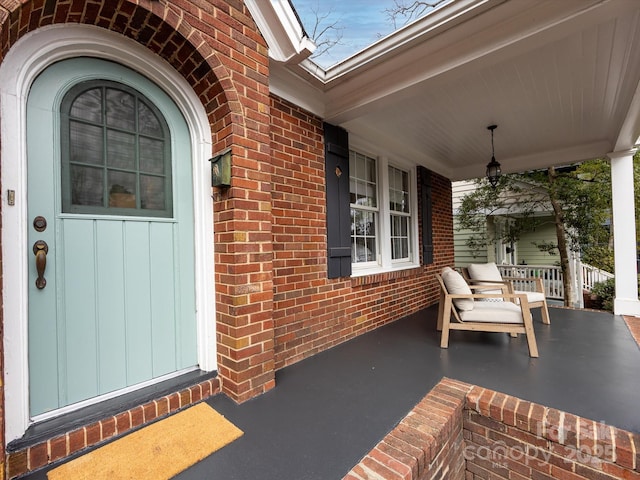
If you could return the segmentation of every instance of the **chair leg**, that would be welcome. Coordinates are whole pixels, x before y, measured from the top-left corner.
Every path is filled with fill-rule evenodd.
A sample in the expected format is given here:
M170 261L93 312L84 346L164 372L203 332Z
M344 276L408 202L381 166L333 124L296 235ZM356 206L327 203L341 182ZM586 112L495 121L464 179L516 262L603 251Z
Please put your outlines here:
M542 320L543 324L545 324L549 325L550 323L550 319L546 301L546 299L541 309Z
M529 310L525 310L523 313L523 319L524 325L530 356L536 358L539 356L538 351L531 315Z
M442 291L441 291L439 303L438 308L437 327L437 331L442 331L443 326L443 322L444 308L445 297Z
M451 300L447 298L444 302L442 319L441 332L441 342L440 344L441 348L448 348L449 335L450 327L451 305Z

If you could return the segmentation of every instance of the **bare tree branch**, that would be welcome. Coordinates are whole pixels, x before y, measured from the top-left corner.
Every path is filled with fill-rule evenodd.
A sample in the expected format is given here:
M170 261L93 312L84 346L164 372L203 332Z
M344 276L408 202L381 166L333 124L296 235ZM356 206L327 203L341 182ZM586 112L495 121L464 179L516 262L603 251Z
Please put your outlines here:
M319 1L311 10L313 14L314 23L311 27L309 34L316 44L316 49L310 58L319 57L337 45L341 45L344 27L340 25L339 19L331 22L327 21L333 16L333 10L331 9L323 13L320 10Z
M399 28L424 15L427 11L435 8L448 0L426 0L422 1L418 0L394 0L394 6L384 10L384 12L387 16L388 20L392 23L395 29Z

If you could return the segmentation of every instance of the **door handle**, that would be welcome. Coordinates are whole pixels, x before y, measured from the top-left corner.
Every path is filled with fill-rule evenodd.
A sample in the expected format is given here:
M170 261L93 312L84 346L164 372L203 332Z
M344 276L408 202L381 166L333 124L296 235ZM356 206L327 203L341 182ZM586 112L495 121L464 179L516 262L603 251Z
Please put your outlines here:
M33 250L35 257L36 268L38 276L35 282L37 288L41 289L45 288L46 284L46 279L44 278L44 274L46 267L46 256L48 252L48 246L46 242L42 240L37 240L33 246Z

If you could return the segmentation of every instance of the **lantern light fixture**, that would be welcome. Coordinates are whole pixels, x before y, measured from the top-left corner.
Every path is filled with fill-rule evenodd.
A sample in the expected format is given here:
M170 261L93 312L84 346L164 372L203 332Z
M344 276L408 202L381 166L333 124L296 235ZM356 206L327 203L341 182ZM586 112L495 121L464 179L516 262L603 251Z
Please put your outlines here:
M487 164L486 171L486 176L489 182L494 189L498 182L501 175L501 167L500 163L496 161L495 157L494 148L494 131L497 127L497 125L491 125L486 128L491 131L491 142L492 154L491 161Z

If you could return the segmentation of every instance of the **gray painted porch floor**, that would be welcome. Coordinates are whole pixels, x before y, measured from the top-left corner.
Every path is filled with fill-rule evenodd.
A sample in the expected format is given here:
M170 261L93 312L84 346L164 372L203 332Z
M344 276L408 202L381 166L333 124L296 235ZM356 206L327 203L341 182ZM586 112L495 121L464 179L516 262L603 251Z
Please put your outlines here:
M436 307L431 307L276 372L276 389L238 406L220 394L207 402L245 432L241 438L175 477L174 480L327 480L340 479L411 410L416 403L444 376L479 385L635 432L640 434L640 351L622 317L602 312L550 308L551 326L542 325L538 310L533 313L540 358L530 359L523 335L514 340L505 335L452 331L449 349L439 349L439 334L435 329ZM46 469L24 478L46 479Z

